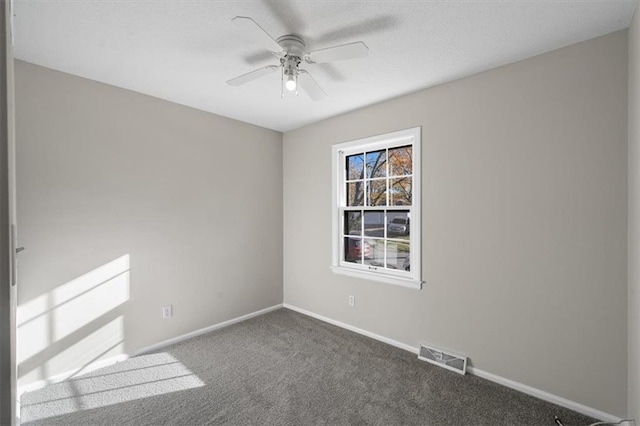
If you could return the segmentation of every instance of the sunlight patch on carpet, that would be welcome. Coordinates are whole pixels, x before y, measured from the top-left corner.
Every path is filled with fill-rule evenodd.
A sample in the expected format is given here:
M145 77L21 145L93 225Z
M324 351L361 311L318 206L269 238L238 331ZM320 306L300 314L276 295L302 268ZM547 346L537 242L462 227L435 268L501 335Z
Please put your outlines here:
M21 423L54 417L83 410L88 410L134 400L166 394L204 386L205 383L169 353L157 353L131 359L124 370L119 364L62 382L54 384L40 390L24 394L21 399Z

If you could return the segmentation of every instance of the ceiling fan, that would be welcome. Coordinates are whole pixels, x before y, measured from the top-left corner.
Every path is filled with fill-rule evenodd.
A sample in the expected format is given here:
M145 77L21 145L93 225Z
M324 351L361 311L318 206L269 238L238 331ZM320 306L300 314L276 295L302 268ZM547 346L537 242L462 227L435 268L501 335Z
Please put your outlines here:
M307 52L305 40L299 34L286 34L275 39L264 30L256 21L249 17L237 16L231 20L255 34L265 48L279 59L279 65L269 65L228 80L226 83L232 86L238 86L272 73L280 69L282 84L281 93L284 98L285 89L297 93L298 85L314 100L319 100L327 96L324 91L306 70L299 67L303 61L308 64L325 63L335 61L366 57L369 49L362 41L355 42Z

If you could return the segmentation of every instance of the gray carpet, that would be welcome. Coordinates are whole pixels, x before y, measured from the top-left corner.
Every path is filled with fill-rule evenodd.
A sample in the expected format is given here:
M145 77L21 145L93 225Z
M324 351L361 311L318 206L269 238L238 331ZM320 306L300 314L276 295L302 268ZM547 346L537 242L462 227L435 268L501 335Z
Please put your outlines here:
M588 425L595 420L474 376L463 376L418 360L413 354L285 309L280 310L166 348L157 352L138 356L111 366L22 396L21 415L23 424L94 424L117 425L167 424L302 425L322 424L423 425L554 425L555 414L567 425Z

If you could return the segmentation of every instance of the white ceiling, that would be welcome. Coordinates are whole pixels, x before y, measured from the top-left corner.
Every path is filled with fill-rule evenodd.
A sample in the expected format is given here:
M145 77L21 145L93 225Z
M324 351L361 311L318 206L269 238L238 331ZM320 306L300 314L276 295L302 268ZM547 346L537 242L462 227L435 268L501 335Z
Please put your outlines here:
M15 55L18 59L280 131L286 131L355 109L628 27L636 4L636 0L557 0L357 1L194 1L14 0ZM369 56L363 59L305 66L329 96L320 101L313 101L302 91L298 97L280 98L280 73L274 73L240 87L227 86L226 80L260 67L277 63L277 59L261 48L260 44L230 19L237 15L252 17L275 38L286 33L303 34L309 51L361 40L371 49Z

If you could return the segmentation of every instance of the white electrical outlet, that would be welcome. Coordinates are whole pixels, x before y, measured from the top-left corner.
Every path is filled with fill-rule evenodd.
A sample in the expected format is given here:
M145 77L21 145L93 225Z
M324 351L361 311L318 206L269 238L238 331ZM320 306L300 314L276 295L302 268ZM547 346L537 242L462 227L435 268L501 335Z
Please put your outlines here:
M166 305L168 306L163 306L162 311L162 318L164 319L172 317L172 305Z
M349 294L348 301L349 306L354 307L355 305L355 296Z

